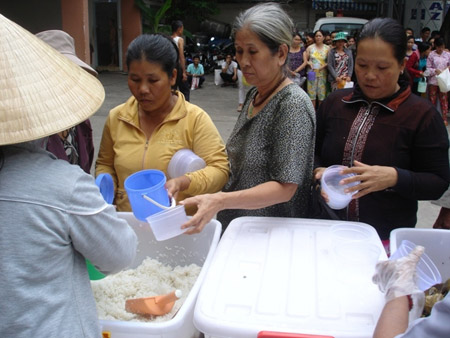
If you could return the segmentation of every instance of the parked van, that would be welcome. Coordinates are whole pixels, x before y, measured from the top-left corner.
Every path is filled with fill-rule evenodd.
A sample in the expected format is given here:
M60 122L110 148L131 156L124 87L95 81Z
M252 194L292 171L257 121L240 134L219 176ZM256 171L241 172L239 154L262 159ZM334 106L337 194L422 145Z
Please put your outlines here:
M368 22L368 20L360 18L348 17L326 17L324 18L320 18L315 24L313 32L320 30L330 33L334 31L343 32L348 36L355 36L359 32L360 32L364 24Z

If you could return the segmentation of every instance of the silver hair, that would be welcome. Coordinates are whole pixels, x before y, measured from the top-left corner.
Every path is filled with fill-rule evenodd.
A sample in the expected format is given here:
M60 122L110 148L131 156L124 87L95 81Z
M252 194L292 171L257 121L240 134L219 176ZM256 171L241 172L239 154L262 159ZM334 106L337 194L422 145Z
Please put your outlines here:
M263 43L274 53L276 53L281 45L285 44L289 47L292 41L292 35L294 31L294 26L292 20L287 13L283 10L279 4L275 3L262 3L252 7L241 13L237 16L233 25L232 35L234 39L236 33L242 29L247 28L258 36Z

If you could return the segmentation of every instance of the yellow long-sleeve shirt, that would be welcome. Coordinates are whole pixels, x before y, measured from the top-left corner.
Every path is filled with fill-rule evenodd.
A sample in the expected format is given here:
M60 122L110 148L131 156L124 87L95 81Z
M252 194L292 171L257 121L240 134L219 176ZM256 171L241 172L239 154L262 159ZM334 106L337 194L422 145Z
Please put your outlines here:
M129 175L144 169L157 169L162 171L167 175L168 165L173 155L180 149L190 149L207 163L205 168L185 175L190 178L191 182L188 189L179 193L177 197L178 202L190 196L220 191L228 180L229 166L224 143L216 127L207 113L197 106L185 101L184 96L177 92L178 99L173 109L159 126L155 129L150 138L147 139L139 124L137 100L132 96L124 103L112 109L105 123L96 166L96 175L103 173L109 173L113 177L115 188L115 196L114 203L117 207L117 211L132 211L124 186L124 181Z

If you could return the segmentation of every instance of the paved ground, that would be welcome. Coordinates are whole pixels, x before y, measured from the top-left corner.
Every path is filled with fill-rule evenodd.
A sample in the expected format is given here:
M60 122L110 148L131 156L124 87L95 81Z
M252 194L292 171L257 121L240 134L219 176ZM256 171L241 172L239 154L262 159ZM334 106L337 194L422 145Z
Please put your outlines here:
M213 75L206 75L206 80L202 88L191 92L191 102L201 107L210 114L225 142L228 138L236 121L238 114L236 110L238 105L238 89L230 87L223 88L215 85ZM127 76L123 73L104 72L99 74L99 78L105 88L106 94L106 98L104 103L100 109L91 119L94 131L94 143L96 151L98 151L105 118L108 114L110 109L124 102L129 98L130 94L127 84ZM418 227L430 228L434 222L440 209L441 208L429 202L419 202Z

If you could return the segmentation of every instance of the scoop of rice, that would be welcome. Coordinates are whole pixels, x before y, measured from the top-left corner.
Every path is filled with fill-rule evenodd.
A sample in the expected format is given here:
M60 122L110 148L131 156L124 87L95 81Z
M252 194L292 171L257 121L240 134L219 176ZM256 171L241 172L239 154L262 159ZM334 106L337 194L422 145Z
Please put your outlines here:
M100 280L90 281L96 302L98 315L100 319L125 321L156 322L160 322L170 320L175 314L184 302L200 273L201 267L194 264L187 266L177 266L173 269L171 266L165 265L154 259L148 258L143 261L141 265L135 269L126 270L113 275L108 276ZM163 316L157 316L145 317L130 313L125 310L125 301L128 299L150 297L169 293L177 289L182 290L182 297L176 301L172 311Z

